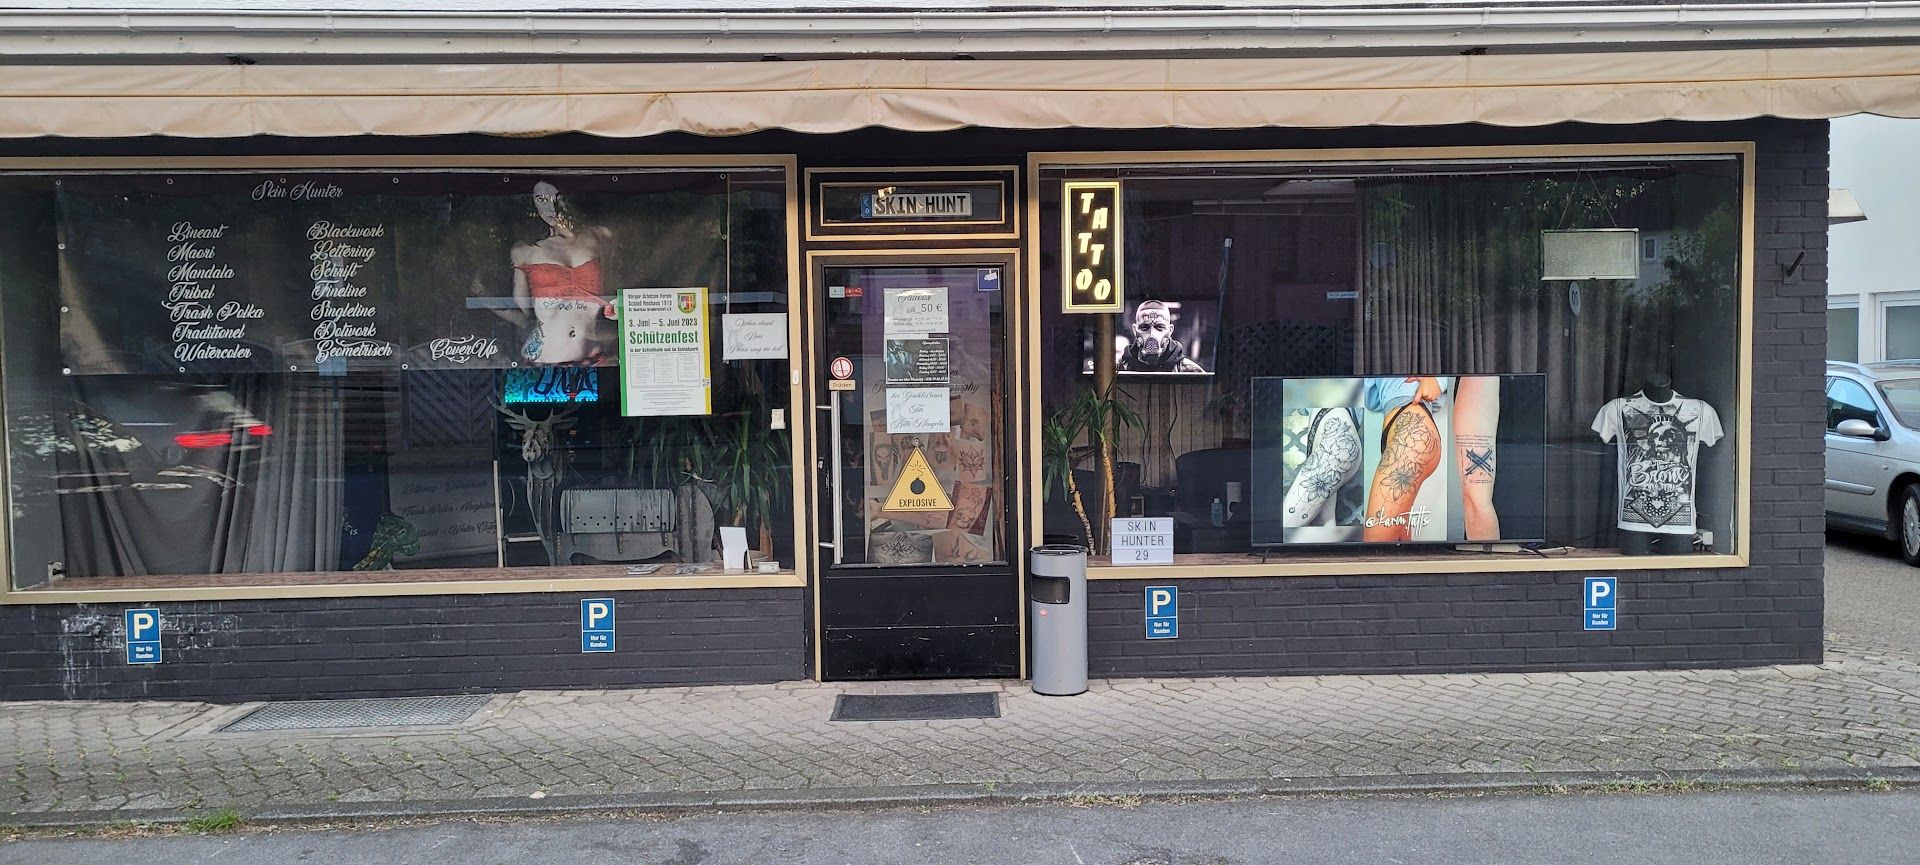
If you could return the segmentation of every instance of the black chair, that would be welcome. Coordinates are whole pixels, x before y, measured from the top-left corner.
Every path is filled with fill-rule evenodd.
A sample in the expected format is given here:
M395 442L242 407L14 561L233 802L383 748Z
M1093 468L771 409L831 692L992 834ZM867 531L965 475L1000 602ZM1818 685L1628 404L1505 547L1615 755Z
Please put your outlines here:
M1175 550L1179 552L1243 552L1250 549L1250 519L1249 515L1251 452L1250 447L1224 447L1193 451L1179 456L1175 462L1176 485L1174 490ZM1212 502L1217 497L1225 508L1228 482L1239 482L1241 489L1241 499L1224 526L1214 526L1212 516Z

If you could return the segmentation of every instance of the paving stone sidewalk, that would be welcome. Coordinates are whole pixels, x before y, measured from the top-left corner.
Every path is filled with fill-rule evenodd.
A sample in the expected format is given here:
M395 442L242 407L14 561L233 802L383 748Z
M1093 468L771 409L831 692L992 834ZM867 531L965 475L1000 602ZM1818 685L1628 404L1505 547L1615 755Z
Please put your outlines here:
M1853 644L1832 646L1825 665L1719 671L1133 680L1096 682L1088 694L1071 698L1041 697L1012 682L771 685L502 695L461 726L399 733L215 733L246 707L185 703L0 703L0 750L8 760L0 824L170 817L228 806L253 817L520 809L562 803L613 807L702 802L899 800L1025 789L1052 791L1205 790L1423 778L1470 786L1478 779L1576 777L1564 773L1920 779L1920 664L1898 650ZM828 721L837 694L998 690L1004 716L993 720L839 723Z

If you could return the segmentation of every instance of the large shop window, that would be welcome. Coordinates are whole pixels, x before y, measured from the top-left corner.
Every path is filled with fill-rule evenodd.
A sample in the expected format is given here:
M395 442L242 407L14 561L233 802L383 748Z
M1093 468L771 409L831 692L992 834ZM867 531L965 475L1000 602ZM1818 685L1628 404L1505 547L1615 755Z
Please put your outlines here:
M1114 517L1144 520L1121 526L1128 558L1151 562L1150 548L1169 537L1177 565L1447 556L1533 560L1554 556L1731 553L1738 534L1736 470L1741 292L1742 166L1734 155L1662 159L1042 168L1041 177L1041 355L1045 533L1107 550ZM1120 184L1119 219L1103 226L1101 181ZM1117 286L1091 261L1096 251L1121 250ZM1065 311L1067 304L1114 305L1118 312ZM1063 281L1061 260L1087 273Z
M794 557L788 403L786 178L782 169L626 169L545 171L227 171L14 175L0 178L0 285L14 588L87 589L723 573L726 527L744 528L742 568L791 569Z

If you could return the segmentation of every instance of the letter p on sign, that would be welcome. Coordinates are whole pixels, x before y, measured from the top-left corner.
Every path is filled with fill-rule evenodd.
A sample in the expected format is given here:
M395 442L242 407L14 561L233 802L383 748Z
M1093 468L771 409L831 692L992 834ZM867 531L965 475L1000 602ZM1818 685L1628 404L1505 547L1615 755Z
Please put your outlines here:
M1586 609L1610 609L1615 607L1615 578L1586 578Z
M158 615L156 611L147 609L129 611L128 618L128 633L127 637L130 641L141 642L150 641L157 638Z

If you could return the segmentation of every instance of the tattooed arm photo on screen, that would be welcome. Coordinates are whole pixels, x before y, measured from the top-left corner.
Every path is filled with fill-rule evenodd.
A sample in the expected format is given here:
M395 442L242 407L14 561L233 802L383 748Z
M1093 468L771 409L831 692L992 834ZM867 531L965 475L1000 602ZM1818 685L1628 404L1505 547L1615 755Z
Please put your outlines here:
M1344 408L1323 408L1317 412L1309 428L1308 452L1284 498L1283 526L1290 528L1331 525L1335 522L1338 493L1358 472L1362 456L1360 433L1351 411Z
M1424 402L1415 400L1387 414L1380 457L1368 495L1363 539L1369 542L1410 541L1417 516L1411 513L1413 503L1423 483L1434 473L1441 459L1442 438L1431 411Z
M1497 475L1497 436L1500 414L1500 379L1495 376L1470 376L1459 379L1452 416L1456 463L1461 479L1464 537L1471 541L1489 541L1501 538L1500 522L1493 498Z

